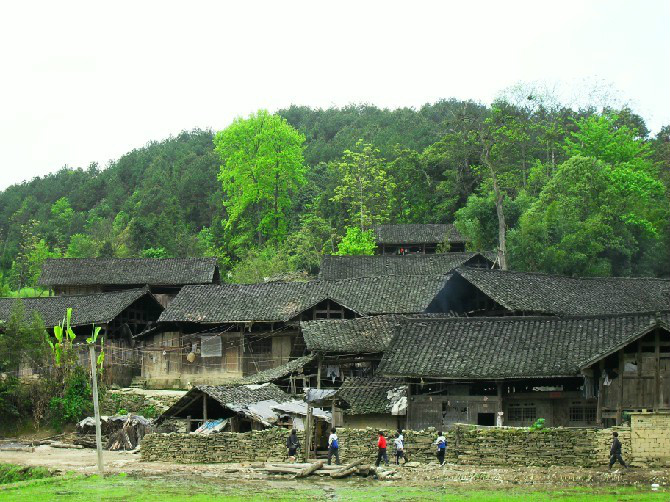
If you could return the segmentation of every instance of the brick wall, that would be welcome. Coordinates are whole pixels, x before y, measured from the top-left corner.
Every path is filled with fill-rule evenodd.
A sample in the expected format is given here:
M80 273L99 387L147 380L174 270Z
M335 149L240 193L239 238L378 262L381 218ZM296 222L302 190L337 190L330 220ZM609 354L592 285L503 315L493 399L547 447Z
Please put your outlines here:
M551 428L535 431L518 428L478 428L466 425L458 425L444 432L448 442L446 461L459 464L537 466L562 465L578 467L590 467L607 465L612 429ZM207 436L194 434L175 433L146 435L142 442L141 454L144 461L164 461L182 463L202 463L287 460L285 444L288 433L286 429L274 428L265 430L242 433L220 433ZM371 463L377 456L377 431L373 429L350 429L340 428L338 432L341 447L340 454L342 462L363 457ZM432 444L437 435L434 429L422 431L405 431L405 450L410 461L436 462L435 448ZM624 458L630 458L630 429L619 426L618 430L623 446ZM393 442L389 440L388 456L393 456ZM396 431L388 430L384 432L390 439ZM305 444L300 431L301 444Z
M670 465L670 413L632 413L631 419L632 453L635 463L642 463L650 465Z

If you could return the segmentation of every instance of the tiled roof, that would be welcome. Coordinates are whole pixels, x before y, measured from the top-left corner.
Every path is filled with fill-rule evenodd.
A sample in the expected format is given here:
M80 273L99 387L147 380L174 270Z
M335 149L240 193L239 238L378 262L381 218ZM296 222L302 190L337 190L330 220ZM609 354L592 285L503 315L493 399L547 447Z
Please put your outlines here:
M377 244L416 244L441 243L448 239L448 242L467 242L456 229L453 224L388 224L386 225L379 225L373 228Z
M382 352L386 349L403 320L417 316L424 318L431 318L448 317L448 314L410 314L404 315L390 314L343 320L337 319L306 321L301 322L301 329L307 350L318 352L349 353L377 353Z
M384 315L345 320L325 320L305 321L301 322L301 328L307 350L321 352L364 353L384 352L393 337L402 317L398 315Z
M582 317L532 317L456 318L433 320L409 320L403 323L399 333L393 339L378 368L379 373L387 376L456 379L489 379L578 376L582 368L624 346L657 325L670 327L670 313L664 312L657 317L654 313Z
M463 267L455 271L461 276L497 303L510 311L549 314L580 315L591 315L642 312L668 309L670 305L670 280L650 278L577 278L491 269L478 269Z
M10 318L12 310L17 301L22 301L27 317L35 313L39 314L46 327L50 328L59 324L65 316L68 308L72 308L71 326L107 323L115 318L125 309L137 300L146 295L153 298L147 288L141 288L114 292L83 295L24 298L19 300L15 298L0 298L0 320L6 321Z
M159 259L137 258L60 258L45 260L38 284L45 286L90 285L161 285L206 284L218 281L218 266L215 258L169 258Z
M272 382L285 377L291 374L301 372L304 366L312 362L316 358L316 354L310 354L305 356L291 360L285 364L277 367L265 370L255 374L243 378L239 383L248 384L257 384L261 383Z
M177 413L187 406L202 393L206 394L217 401L222 405L226 407L238 409L258 402L271 400L281 403L291 401L291 396L272 383L268 383L260 385L238 385L216 386L196 386L191 389L167 410L157 419L157 423Z
M403 386L402 380L398 379L387 378L380 376L374 376L372 377L361 377L347 378L343 383L336 395L340 399L346 402L350 406L344 410L344 414L355 415L377 413L387 413L391 411L391 402L388 392Z
M433 276L446 275L456 268L473 263L486 263L490 266L494 263L482 254L474 252L454 252L452 253L403 255L344 256L324 255L321 264L319 277L323 280L333 280L360 277L395 275L424 275Z
M197 286L185 286L165 310L159 320L165 322L189 322L212 323L258 321L276 322L292 320L300 313L325 300L329 299L359 314L408 313L424 312L442 289L445 281L445 277L399 276L360 278L335 281L281 282L244 285L233 284Z

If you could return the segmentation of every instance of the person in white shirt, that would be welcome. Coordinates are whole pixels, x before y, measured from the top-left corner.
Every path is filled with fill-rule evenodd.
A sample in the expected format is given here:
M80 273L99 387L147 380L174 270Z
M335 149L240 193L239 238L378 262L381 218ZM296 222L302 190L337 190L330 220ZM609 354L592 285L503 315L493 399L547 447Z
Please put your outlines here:
M336 433L336 429L334 426L331 430L331 433L328 440L328 465L331 465L331 459L334 454L336 458L336 465L340 465L339 450L339 441L338 437Z
M403 437L401 433L396 433L394 441L395 451L396 465L399 465L399 460L404 457L404 446Z
M447 441L442 431L438 431L438 436L436 440L433 444L437 446L437 456L439 463L443 466L445 462L445 452L446 454Z

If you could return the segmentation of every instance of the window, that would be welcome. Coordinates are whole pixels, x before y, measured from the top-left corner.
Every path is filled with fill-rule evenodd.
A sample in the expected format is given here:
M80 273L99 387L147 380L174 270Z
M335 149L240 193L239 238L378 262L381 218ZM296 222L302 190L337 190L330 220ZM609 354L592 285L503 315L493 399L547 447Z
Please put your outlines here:
M572 404L569 408L569 421L579 423L595 423L596 419L596 407L592 405L585 405L577 402Z
M535 403L512 403L508 405L508 412L507 421L512 422L522 422L533 423L537 418L537 411Z
M444 423L467 422L468 416L468 409L467 405L463 403L451 402L447 401L442 403L442 414Z

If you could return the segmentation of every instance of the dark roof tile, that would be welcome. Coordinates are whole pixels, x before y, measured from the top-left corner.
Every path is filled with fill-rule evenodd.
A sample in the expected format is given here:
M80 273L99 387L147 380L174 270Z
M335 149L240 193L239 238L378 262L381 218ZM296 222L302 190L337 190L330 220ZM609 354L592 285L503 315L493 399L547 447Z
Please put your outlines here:
M667 329L670 325L670 313L666 312L657 317L653 313L583 317L511 317L489 318L456 318L433 320L406 320L390 344L378 368L379 373L387 376L456 379L489 379L578 376L582 368L629 343L659 324Z
M60 258L46 260L42 268L39 284L45 286L88 285L158 285L169 286L189 284L208 284L218 280L218 267L215 258L169 258L161 259L127 258L122 259L116 258Z
M391 410L392 403L389 397L389 392L403 387L403 382L399 379L387 378L380 376L375 376L371 377L361 377L347 378L343 383L336 395L340 399L346 402L350 406L343 411L348 415L356 415L376 413L389 413Z
M609 277L595 278L577 278L491 269L464 268L457 269L457 273L501 306L515 312L529 312L547 314L578 315L592 315L643 312L668 309L670 305L670 279Z
M115 292L102 293L83 295L40 297L18 299L12 298L0 298L0 320L6 321L10 318L12 310L18 300L22 302L27 317L37 312L47 328L58 325L66 315L67 309L72 308L71 326L76 326L107 323L112 320L133 303L145 295L153 297L146 287Z
M479 253L473 252L456 252L450 253L415 255L403 255L346 256L324 255L321 264L319 277L323 280L334 280L350 278L395 275L425 275L432 276L447 275L455 268L471 264L486 264L490 266L493 264L489 258Z
M258 321L276 322L292 320L302 312L323 301L329 299L359 314L410 313L424 312L444 286L445 277L405 276L388 276L384 277L361 278L333 281L281 282L244 285L233 284L197 286L185 286L165 310L159 320L165 322L185 322L216 323Z
M397 244L417 244L440 243L447 241L451 243L460 242L467 242L456 229L453 224L386 224L373 227L377 244L384 244L388 245Z

